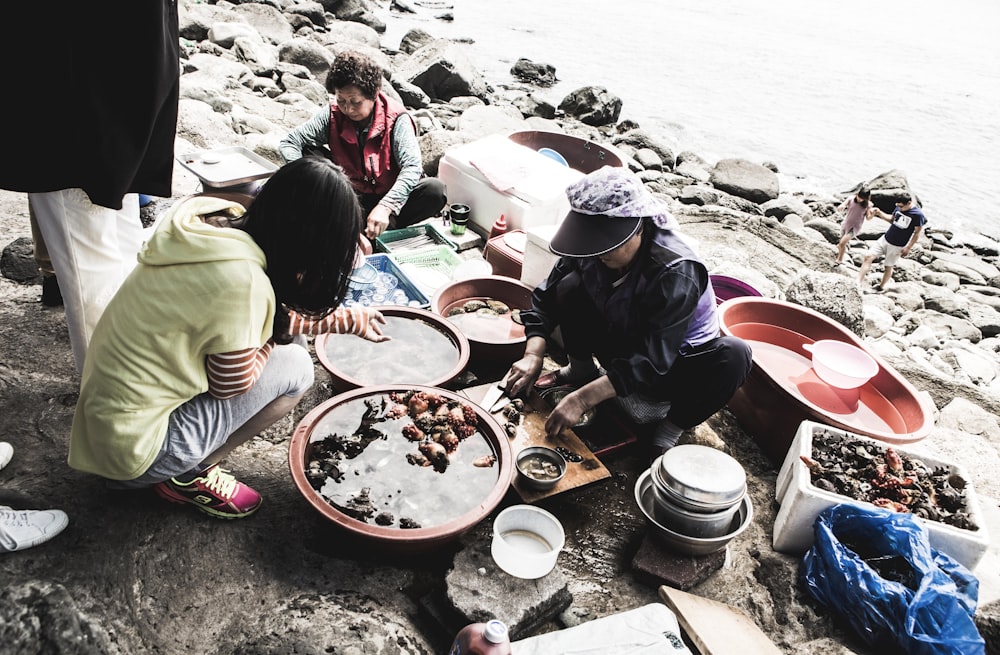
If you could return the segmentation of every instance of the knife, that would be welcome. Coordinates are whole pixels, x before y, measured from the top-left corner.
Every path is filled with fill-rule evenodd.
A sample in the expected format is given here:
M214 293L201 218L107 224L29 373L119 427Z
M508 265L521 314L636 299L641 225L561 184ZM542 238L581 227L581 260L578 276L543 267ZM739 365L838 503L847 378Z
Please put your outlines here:
M480 404L480 406L487 410L491 414L500 410L509 400L505 391L506 377L487 390Z

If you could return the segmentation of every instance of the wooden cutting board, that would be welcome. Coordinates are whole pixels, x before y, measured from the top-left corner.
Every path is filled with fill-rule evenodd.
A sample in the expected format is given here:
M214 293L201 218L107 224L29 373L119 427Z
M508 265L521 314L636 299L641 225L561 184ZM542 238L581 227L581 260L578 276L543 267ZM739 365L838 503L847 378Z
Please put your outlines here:
M735 653L752 653L756 655L781 655L781 651L746 614L737 608L663 585L659 587L659 598L673 611L686 635L702 655L731 655Z
M533 391L526 403L514 437L510 440L511 448L515 456L524 448L531 446L546 446L552 448L562 447L580 456L582 460L578 462L568 462L567 473L557 485L549 490L537 490L527 487L516 475L512 485L524 502L530 503L568 491L578 489L611 477L610 472L574 432L569 429L553 439L546 438L544 427L545 421L549 414L549 406ZM496 382L467 388L462 391L470 400L478 404L489 389L495 386ZM498 411L492 415L503 426L509 421Z

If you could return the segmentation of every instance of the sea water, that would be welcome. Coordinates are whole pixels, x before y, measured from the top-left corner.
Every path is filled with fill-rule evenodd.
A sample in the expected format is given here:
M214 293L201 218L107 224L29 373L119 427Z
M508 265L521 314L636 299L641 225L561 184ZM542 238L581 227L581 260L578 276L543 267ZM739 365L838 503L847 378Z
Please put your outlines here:
M439 37L472 39L467 52L493 85L515 84L509 69L521 57L555 66L559 84L536 94L555 105L572 90L587 85L603 86L623 100L622 119L632 119L676 152L691 150L711 162L730 157L774 162L781 171L782 190L839 193L889 170L902 170L925 208L931 226L1000 238L1000 211L995 200L1000 190L1000 168L995 161L1000 144L1000 47L994 33L1000 18L1000 3L977 0L957 0L947 3L903 0L818 2L787 0L619 0L613 3L590 0L454 0L453 21L433 20L434 11L408 15L385 12L388 28L382 43L391 48L413 26Z

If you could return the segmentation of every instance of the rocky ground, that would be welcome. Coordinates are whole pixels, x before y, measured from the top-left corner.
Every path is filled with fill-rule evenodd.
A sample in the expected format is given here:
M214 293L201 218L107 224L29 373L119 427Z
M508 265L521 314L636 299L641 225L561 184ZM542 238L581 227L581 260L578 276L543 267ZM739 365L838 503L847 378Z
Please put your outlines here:
M432 43L411 55L379 51L377 26L366 25L364 11L347 17L348 2L233 5L180 2L186 49L177 152L229 145L242 145L276 161L276 141L327 98L316 77L332 52L350 43L382 56L397 72L392 84L419 116L427 172L434 173L443 149L489 133L520 129L565 131L602 143L615 143L629 165L670 202L686 233L696 238L711 270L749 281L767 295L811 306L865 336L882 357L931 398L938 411L935 429L920 449L966 468L995 534L1000 534L1000 454L996 299L1000 292L996 242L985 237L958 237L932 228L918 251L897 268L897 276L888 294L863 294L854 281L861 250L856 248L849 267L833 270L836 193L825 197L791 195L771 169L747 162L705 162L692 153L674 153L616 116L614 99L595 91L559 110L531 103L531 84L494 90L466 66L456 43ZM442 653L450 639L421 611L423 598L440 591L459 551L488 544L490 521L485 521L455 546L417 558L388 557L358 547L313 512L291 482L287 463L288 438L303 414L331 395L327 373L317 366L317 384L297 410L234 454L226 465L265 496L263 508L249 520L226 523L165 503L145 492L108 492L98 480L67 468L65 458L77 387L62 310L42 307L37 277L0 278L0 438L15 445L15 458L0 475L0 503L26 508L59 507L72 521L65 532L44 546L0 557L0 648L3 652L128 653ZM870 653L831 614L806 598L797 580L798 559L771 549L776 469L726 409L707 423L747 471L755 512L753 526L730 545L728 563L691 591L744 609L785 653ZM649 463L643 452L624 451L605 460L614 477L592 489L544 503L566 524L567 545L558 562L573 600L568 611L537 629L546 631L657 601L656 588L637 579L630 566L646 528L631 496L635 480ZM999 652L1000 552L993 544L976 571L982 586L977 622L991 654ZM30 236L24 195L0 191L0 247ZM882 202L907 182L895 173L872 181ZM199 181L178 166L174 199L197 190ZM20 249L11 247L5 260L5 273ZM415 34L413 46L432 39Z

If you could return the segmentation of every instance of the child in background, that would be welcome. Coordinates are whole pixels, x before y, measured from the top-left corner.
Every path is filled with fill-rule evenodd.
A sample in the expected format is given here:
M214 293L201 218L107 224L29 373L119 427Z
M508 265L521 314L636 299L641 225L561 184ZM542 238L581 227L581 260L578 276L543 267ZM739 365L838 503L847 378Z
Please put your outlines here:
M870 199L870 190L862 186L854 196L848 198L838 207L838 211L844 212L845 216L841 228L841 238L837 245L838 253L835 262L835 266L841 266L849 241L857 235L865 221L872 217L873 205Z

